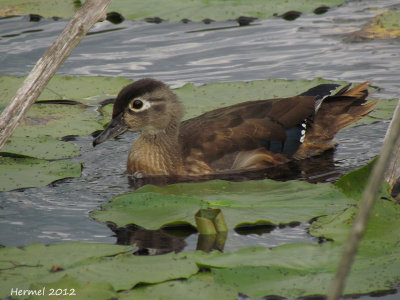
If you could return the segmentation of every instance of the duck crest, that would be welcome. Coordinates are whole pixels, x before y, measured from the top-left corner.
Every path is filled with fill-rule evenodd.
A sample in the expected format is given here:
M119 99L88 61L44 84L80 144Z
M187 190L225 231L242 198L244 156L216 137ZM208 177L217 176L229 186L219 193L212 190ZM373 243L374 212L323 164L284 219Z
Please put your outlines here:
M134 143L128 156L127 173L140 177L147 177L155 175L188 175L193 176L242 170L266 168L318 155L335 146L333 139L338 131L363 117L373 110L376 101L366 102L369 83L365 82L352 88L347 86L332 95L332 91L339 86L331 83L319 85L297 96L244 102L210 111L189 120L181 121L183 114L183 108L177 96L162 82L149 78L139 80L123 88L116 99L111 122L101 135L94 140L95 145L120 134L127 130L142 132Z

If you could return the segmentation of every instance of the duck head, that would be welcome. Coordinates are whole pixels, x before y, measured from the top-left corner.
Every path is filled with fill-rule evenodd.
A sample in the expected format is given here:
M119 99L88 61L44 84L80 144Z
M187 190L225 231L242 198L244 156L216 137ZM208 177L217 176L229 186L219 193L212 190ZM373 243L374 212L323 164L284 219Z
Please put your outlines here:
M118 95L115 101L112 115L112 119L104 131L93 140L93 147L109 139L117 136L127 131L140 131L144 134L156 135L162 133L178 132L180 122L183 115L183 109L181 104L176 95L170 89L167 85L154 79L146 78L137 81L123 88Z

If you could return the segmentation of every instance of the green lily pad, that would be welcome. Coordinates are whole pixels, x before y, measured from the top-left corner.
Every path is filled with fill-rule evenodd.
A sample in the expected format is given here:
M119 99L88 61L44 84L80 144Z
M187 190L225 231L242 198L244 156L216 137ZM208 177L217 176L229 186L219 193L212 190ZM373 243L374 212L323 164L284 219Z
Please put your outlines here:
M271 180L238 182L229 182L218 180L201 183L186 183L170 185L165 187L145 186L132 193L116 197L112 202L103 205L101 211L92 211L92 216L96 219L103 222L112 222L120 226L124 226L128 224L135 224L148 229L156 229L168 225L176 225L184 223L194 225L194 214L201 208L218 208L222 211L229 229L238 226L260 224L277 224L295 222L307 222L315 217L341 211L353 202L347 198L332 184L311 184L299 181L277 182Z
M71 242L46 246L39 244L33 244L23 248L10 247L0 248L0 266L2 270L0 274L0 298L8 297L12 288L26 289L32 284L36 282L54 282L65 276L65 272L61 271L51 272L54 265L60 267L64 270L70 266L78 262L83 261L91 257L104 257L116 255L130 251L136 247L130 246L121 246L93 243ZM63 279L68 282L68 278Z
M99 300L118 299L118 295L112 286L112 285L106 282L93 282L86 284L82 284L75 279L76 278L66 275L59 280L51 283L34 283L29 286L29 290L34 291L44 291L44 295L40 295L34 296L29 297L30 300L51 299L55 297L60 300L66 300L72 298L76 300L84 300L88 299Z
M21 158L1 157L0 155L0 191L12 190L22 188L35 187L48 185L52 182L65 178L76 177L80 177L81 173L81 164L67 161L50 161L33 158Z
M24 15L29 14L37 14L41 15L45 17L52 17L54 16L66 18L73 16L77 9L74 5L74 0L59 0L55 1L39 0L32 1L22 0L2 0L0 11L0 15L3 16Z
M267 2L263 0L240 0L234 1L214 0L208 1L200 0L196 0L188 2L184 0L175 0L166 2L154 0L149 0L145 2L137 0L114 0L109 7L109 12L119 12L126 18L131 20L155 17L159 17L173 21L178 21L185 18L195 21L199 21L206 18L217 20L225 20L234 19L243 15L257 17L263 19L271 18L275 14L282 14L286 12L295 10L304 13L311 13L317 8L323 6L336 6L345 2L342 0L295 0L290 1L268 0ZM45 0L38 0L31 2L24 0L4 0L0 9L0 15L5 16L27 14L33 13L48 17L56 16L65 18L72 17L77 8L72 0L64 0L55 2L50 4Z
M379 99L377 104L373 111L368 115L364 117L355 123L353 124L358 125L365 125L384 120L391 120L392 116L396 106L399 99Z
M95 104L99 101L109 98L115 97L122 88L124 86L132 83L132 80L121 77L88 76L82 76L78 77L74 76L65 76L55 75L50 81L39 97L37 101L56 100L71 100L86 104ZM6 76L0 76L0 105L6 105L12 98L25 79L25 77Z
M273 17L274 14L282 14L293 9L304 13L311 13L315 9L321 6L335 6L344 3L340 0L319 0L315 1L309 0L296 1L262 0L240 0L234 1L212 0L211 1L197 0L188 2L184 0L177 0L165 2L154 0L150 0L146 2L125 0L116 0L109 6L109 11L115 11L120 13L126 18L131 20L155 17L159 17L171 21L179 21L185 18L195 21L200 21L206 18L220 21L234 19L240 16L250 16L265 19Z
M343 244L346 240L357 211L357 206L353 205L335 214L322 217L311 224L310 233L315 236L327 238L334 241L319 245L303 244L299 243L280 246L270 249L260 247L242 249L236 252L222 254L216 253L196 259L200 266L211 268L216 282L222 284L234 287L239 292L256 298L269 295L278 295L283 297L294 298L316 295L325 295L335 273L342 251ZM359 249L349 278L346 283L345 294L357 294L396 289L400 282L400 250L398 246L400 242L400 206L386 194L385 198L378 200L373 210L368 224L366 233ZM371 164L362 168L346 175L340 180L338 185L345 187L344 191L355 199L359 199L366 181L359 181L362 177L367 178L370 172Z
M57 138L69 135L87 135L97 130L104 129L101 125L102 118L91 108L81 105L46 104L34 104L29 110L24 118L14 132L13 136L24 137L30 137L51 136Z
M139 283L156 283L181 278L187 278L197 273L198 268L194 261L183 256L172 254L148 257L144 256L135 256L130 253L123 253L133 250L132 246L120 246L90 243L80 243L76 242L47 246L34 244L23 249L9 247L0 249L0 258L2 270L0 277L0 297L8 297L12 288L26 289L30 286L34 287L41 286L48 290L57 282L60 287L72 288L75 281L70 282L72 277L80 284L76 286L76 293L78 296L80 286L92 283L108 283L114 291L131 289Z
M311 234L334 239L334 241L322 245L296 244L283 245L272 249L258 248L246 248L233 253L215 254L197 261L201 265L211 267L217 283L234 287L241 293L257 298L269 295L278 295L283 297L294 298L325 294L334 275L342 252L342 245L346 239L356 211L354 206L334 216L329 216L321 218L312 224ZM399 206L389 201L379 200L374 210L367 231L357 255L349 277L346 283L345 294L359 294L396 289L400 282L400 250L398 246L400 233Z
M157 283L173 279L190 277L198 272L198 268L194 261L183 257L176 257L175 254L168 254L160 256L135 256L131 254L127 254L109 258L111 257L92 258L78 263L66 270L66 273L76 278L81 282L85 283L97 281L102 281L111 283L115 290L128 290L140 283Z
M323 217L313 223L310 231L312 235L322 236L333 239L335 241L319 245L303 244L299 243L280 246L272 249L268 249L261 247L247 248L231 253L217 253L197 259L198 264L212 269L215 281L221 284L235 287L238 292L257 298L269 295L278 295L283 297L294 298L326 294L331 280L335 273L342 251L342 245L346 239L356 211L356 207L351 207L333 216ZM400 263L398 259L400 252L398 245L400 241L399 216L400 208L392 202L380 199L374 209L367 231L357 255L349 278L346 284L345 294L356 294L395 289L400 282Z
M0 150L0 155L8 154L13 155L18 155L50 160L70 158L79 155L80 151L79 147L68 142L63 142L48 136L33 137L33 138L26 137L14 136L6 142L5 146Z
M385 243L393 243L394 245L400 242L400 230L398 226L400 222L399 218L400 212L400 207L392 200L382 200L387 198L381 198L375 205L370 217L364 239L362 243L365 251L365 246L370 243L374 244L378 243L384 246ZM357 207L349 207L342 212L332 215L322 217L311 224L310 233L313 235L320 236L337 241L344 242L357 213ZM395 234L399 231L398 235Z
M219 284L214 282L212 277L208 280L203 280L199 279L199 276L193 276L187 280L171 281L166 282L155 285L150 285L137 288L130 291L119 293L119 300L129 299L142 300L154 299L189 300L207 300L211 299L226 300L232 300L237 299L237 293L233 288Z

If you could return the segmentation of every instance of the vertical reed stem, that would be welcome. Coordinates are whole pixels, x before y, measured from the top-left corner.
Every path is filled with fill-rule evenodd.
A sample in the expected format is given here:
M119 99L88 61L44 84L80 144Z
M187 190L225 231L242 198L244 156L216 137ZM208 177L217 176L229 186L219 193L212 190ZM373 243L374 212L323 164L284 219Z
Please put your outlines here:
M328 300L336 300L342 295L345 285L345 281L348 275L355 256L366 229L367 222L379 192L385 173L389 166L393 147L395 145L400 133L400 101L396 108L377 161L369 178L367 187L364 191L359 210L350 232L348 239L344 247L344 251L335 276L331 284L328 296Z

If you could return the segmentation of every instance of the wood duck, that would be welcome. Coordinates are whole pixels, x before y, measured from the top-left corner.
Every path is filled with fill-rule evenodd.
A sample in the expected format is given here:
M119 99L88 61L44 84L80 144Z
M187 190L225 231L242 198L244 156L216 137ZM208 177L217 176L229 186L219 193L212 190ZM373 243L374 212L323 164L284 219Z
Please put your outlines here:
M194 118L182 121L183 107L178 98L167 85L154 79L147 78L136 81L122 89L115 101L111 121L104 131L92 141L94 146L127 131L142 131L134 143L128 156L127 172L139 178L161 175L171 175L194 176L242 170L265 168L318 155L335 146L333 138L339 130L367 115L376 105L376 101L366 102L368 83L363 83L352 88L348 85L332 95L332 91L339 87L334 84L321 84L295 97L250 101L213 110Z

